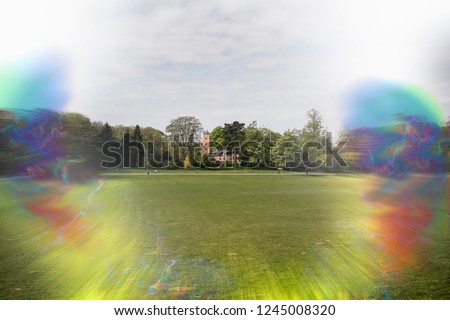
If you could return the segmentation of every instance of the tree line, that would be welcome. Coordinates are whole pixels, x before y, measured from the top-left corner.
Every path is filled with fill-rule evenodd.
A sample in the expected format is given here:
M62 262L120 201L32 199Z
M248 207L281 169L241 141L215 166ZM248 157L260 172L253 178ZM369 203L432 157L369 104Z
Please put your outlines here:
M133 130L124 131L116 128L116 142L122 140L124 146L111 143L110 146L115 148L123 154L122 148L130 149L128 143L132 143L132 152L124 155L126 166L128 168L128 156L130 156L132 165L142 167L149 166L155 168L160 167L169 168L192 167L201 168L245 167L256 169L269 169L286 168L299 170L305 168L304 162L299 161L306 156L300 154L305 143L317 142L317 148L311 148L307 157L321 163L326 156L323 149L326 139L326 132L321 115L317 110L313 109L307 112L308 121L303 129L292 129L281 134L268 128L259 125L254 121L247 125L238 121L215 127L211 132L205 131L199 119L191 116L182 116L170 121L166 128L164 133L152 130L135 126ZM210 136L208 153L201 152L202 148L201 136ZM219 160L213 155L217 152L224 154L231 154L233 157ZM108 134L101 138L114 138L113 133L115 129L106 124ZM142 133L146 130L149 134Z
M315 108L306 112L307 122L301 129L290 129L280 133L260 125L255 121L248 124L236 121L217 126L210 132L205 131L199 119L191 116L181 116L170 121L164 132L152 127L111 125L107 122L92 121L84 115L76 112L65 112L47 117L58 117L59 121L48 122L55 128L46 128L41 124L32 129L45 140L45 134L53 136L56 129L60 134L64 158L85 168L96 169L104 158L102 154L102 146L109 141L123 142L124 137L147 146L144 153L137 148L130 148L130 167L138 167L143 161L145 166L171 168L185 167L203 165L210 168L217 168L225 166L235 166L262 169L271 169L282 168L294 170L305 170L304 157L317 163L329 163L326 149L333 150L333 142L328 138L322 115ZM2 173L13 171L18 162L30 159L30 152L45 153L49 150L29 149L25 138L20 144L16 134L22 130L17 116L12 111L0 110L0 164ZM342 149L341 156L350 164L350 168L364 171L368 168L359 168L355 165L363 155L367 142L355 131L340 132L340 138L349 141ZM219 163L210 155L201 154L201 137L206 134L211 137L211 153L215 151L227 152L235 155L230 163ZM439 151L445 158L447 170L449 169L449 151L450 121L442 128L440 140ZM322 170L347 170L332 160L330 166L322 166ZM302 152L307 144L311 144L307 156ZM33 135L31 130L27 135Z

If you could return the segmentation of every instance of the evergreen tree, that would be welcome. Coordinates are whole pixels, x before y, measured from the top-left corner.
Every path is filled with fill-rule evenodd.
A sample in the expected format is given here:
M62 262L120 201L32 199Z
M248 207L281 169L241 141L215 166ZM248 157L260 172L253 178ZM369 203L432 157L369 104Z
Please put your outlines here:
M234 122L230 124L226 123L224 124L223 131L223 143L227 150L231 150L234 148L239 147L239 143L241 145L245 138L245 134L244 130L246 124L235 121Z
M141 132L140 126L138 125L136 125L132 135L131 136L131 140L136 141L142 142L143 140L143 136Z
M106 122L102 127L98 135L97 140L100 146L104 144L105 142L113 140L113 138L112 127Z

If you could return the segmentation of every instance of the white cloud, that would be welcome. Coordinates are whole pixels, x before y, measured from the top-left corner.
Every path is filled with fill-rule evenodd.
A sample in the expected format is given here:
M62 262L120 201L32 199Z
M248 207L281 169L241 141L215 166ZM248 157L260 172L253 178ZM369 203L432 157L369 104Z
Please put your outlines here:
M116 123L149 125L162 129L175 116L188 114L197 116L208 129L225 122L239 120L248 123L253 120L277 130L302 126L308 109L317 108L324 114L325 122L333 131L339 129L342 110L342 96L353 83L365 77L379 77L415 83L433 90L434 84L427 72L431 69L430 53L448 26L446 20L450 10L445 1L335 1L187 0L149 1L104 1L68 7L52 2L45 9L37 8L38 15L27 14L27 23L18 29L17 34L6 38L12 55L32 47L57 45L65 50L72 62L72 100L68 107L82 112L94 119ZM49 22L41 26L38 22L39 39L26 34L40 18ZM27 39L24 47L17 43L16 37ZM22 15L16 8L14 16ZM10 18L17 25L16 18Z

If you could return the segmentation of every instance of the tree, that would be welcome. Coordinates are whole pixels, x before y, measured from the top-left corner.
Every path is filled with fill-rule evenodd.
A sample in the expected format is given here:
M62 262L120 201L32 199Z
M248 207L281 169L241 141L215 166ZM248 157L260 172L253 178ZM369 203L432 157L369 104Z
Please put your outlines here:
M171 144L172 149L170 151L171 157L173 160L176 167L183 167L183 162L188 154L190 161L195 161L195 144L201 140L202 124L198 119L192 116L182 116L172 120L166 128L166 131L173 142L175 142L175 145Z
M71 137L78 140L81 139L89 139L91 135L91 122L89 118L84 115L80 113L72 112L65 112L61 114L61 120L64 130L64 131L68 132Z
M245 137L245 133L244 131L245 125L246 124L235 121L234 122L230 124L226 123L224 124L223 131L223 143L227 150L232 150L232 149L237 147L244 141Z
M163 132L154 128L150 127L140 128L143 137L143 141L146 142L148 163L153 167L163 167L168 165L169 155L169 147L167 143L163 142L167 140Z
M95 138L98 138L101 131L104 125L104 123L100 121L94 121L92 122L91 123L91 136Z
M189 169L191 166L189 157L188 154L183 162L183 165L184 169Z
M143 137L143 141L161 141L165 139L165 136L163 132L159 130L152 127L145 127L140 129L141 132Z
M304 127L302 131L303 137L310 141L315 141L320 142L323 138L325 135L326 131L323 125L323 120L322 116L317 110L313 109L311 109L306 113L308 121L306 125Z
M101 160L102 153L99 152L98 139L97 141L98 134L99 122L93 124L88 117L80 113L72 112L63 112L60 117L61 121L61 128L63 129L65 148L65 159L70 160L78 160L70 165L70 171L73 179L75 175L82 176L87 174L86 169L92 170L98 167Z
M274 161L276 162L278 167L284 167L293 169L298 168L299 162L298 164L299 157L298 155L302 147L301 142L301 131L297 129L289 129L282 134L277 140L276 146L275 146L273 154Z
M323 119L321 114L315 109L311 109L306 113L308 120L302 131L303 153L303 163L308 167L317 167L321 162L325 160L325 144L324 146L326 131L323 125ZM319 144L321 144L323 148L319 148Z
M181 147L192 147L196 141L198 141L200 138L202 130L202 125L200 121L196 118L192 116L182 116L175 119L171 120L169 124L166 128L166 131L176 144Z
M224 128L222 126L218 126L212 130L211 134L212 148L217 149L223 149L224 138L224 134L223 132Z
M242 149L243 156L241 157L242 161L241 165L244 166L254 168L259 167L262 157L261 142L263 138L262 132L258 129L257 122L253 121L246 127L244 131L245 137Z
M132 135L131 136L131 140L136 141L142 142L143 140L143 136L141 132L140 126L138 125L136 125Z
M244 129L245 139L242 148L243 156L241 157L242 161L241 165L243 166L255 168L276 168L276 165L273 160L273 149L275 145L274 141L279 139L282 135L264 127L258 127L257 122L253 121Z
M104 144L105 142L113 140L113 135L111 126L110 126L107 121L101 128L100 131L97 136L97 139L100 146Z
M65 142L66 144L66 153L69 158L73 158L96 159L98 155L98 152L96 148L96 133L93 131L90 119L82 114L74 112L65 112L61 114L61 121L63 130L66 134Z
M112 129L113 129L113 136L114 140L121 141L123 140L123 137L124 133L129 133L132 131L132 127L128 126L119 125L115 125Z
M134 166L138 166L138 167L145 163L145 150L141 144L137 144L134 148L131 148L131 165ZM142 143L143 139L143 136L139 125L136 125L130 138L132 142L130 142L134 144L137 142Z

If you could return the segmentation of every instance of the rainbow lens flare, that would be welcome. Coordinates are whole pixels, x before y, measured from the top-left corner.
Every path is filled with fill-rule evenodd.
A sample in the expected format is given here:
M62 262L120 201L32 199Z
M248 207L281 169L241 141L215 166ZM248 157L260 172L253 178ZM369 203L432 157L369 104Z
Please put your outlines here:
M417 88L379 81L369 81L357 87L349 96L346 126L353 138L351 148L359 154L354 164L357 168L374 173L362 191L362 197L370 206L365 223L371 235L373 244L378 252L378 265L386 272L400 271L406 267L416 264L423 256L418 253L431 243L426 235L429 228L436 226L446 211L446 178L443 159L439 149L441 129L445 121L442 110L429 95Z

